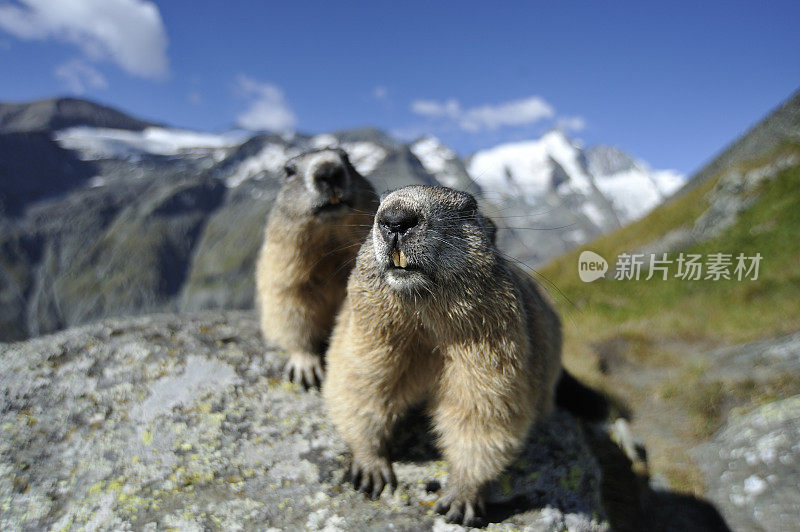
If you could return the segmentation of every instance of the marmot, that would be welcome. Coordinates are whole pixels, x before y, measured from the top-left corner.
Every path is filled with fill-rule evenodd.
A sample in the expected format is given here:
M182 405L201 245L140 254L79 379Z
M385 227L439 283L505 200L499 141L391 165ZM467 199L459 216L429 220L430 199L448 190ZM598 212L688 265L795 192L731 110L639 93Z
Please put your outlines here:
M346 283L359 247L371 226L378 199L372 186L352 165L344 151L337 149L323 149L302 154L289 160L285 167L285 179L266 224L265 235L256 266L256 300L263 336L288 352L286 375L291 380L309 387L319 385L323 378L322 354L333 326L335 316L345 296Z
M561 370L561 322L529 276L502 256L494 242L494 225L480 213L474 196L443 187L409 186L387 194L382 200L370 232L359 252L327 354L328 371L323 390L326 410L353 453L352 480L355 487L377 498L387 483L393 488L396 483L386 445L394 424L411 407L426 400L438 444L451 467L448 485L434 508L450 521L476 526L483 520L482 488L508 465L526 439L531 424L549 415L553 407L554 389Z

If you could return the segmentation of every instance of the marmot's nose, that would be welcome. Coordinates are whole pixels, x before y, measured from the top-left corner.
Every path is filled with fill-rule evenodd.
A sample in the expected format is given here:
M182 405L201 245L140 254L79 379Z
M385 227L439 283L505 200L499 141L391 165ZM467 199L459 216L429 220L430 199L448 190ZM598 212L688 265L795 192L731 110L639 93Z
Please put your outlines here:
M385 239L390 242L396 237L403 236L411 229L419 224L419 217L417 213L406 209L398 208L391 208L383 211L378 215L378 226Z
M313 179L317 185L327 185L328 188L332 190L335 188L339 189L344 185L345 179L345 169L343 165L332 161L328 161L316 167L313 173Z

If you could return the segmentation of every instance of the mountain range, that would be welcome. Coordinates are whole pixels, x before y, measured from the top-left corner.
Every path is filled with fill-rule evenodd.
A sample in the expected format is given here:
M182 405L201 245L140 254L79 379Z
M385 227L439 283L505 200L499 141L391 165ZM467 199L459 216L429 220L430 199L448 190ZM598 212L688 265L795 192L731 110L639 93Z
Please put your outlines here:
M0 340L21 339L108 316L168 310L192 311L213 308L249 308L252 304L252 268L266 217L279 187L278 176L286 159L308 149L337 145L347 151L356 168L381 191L410 184L445 185L473 192L500 227L498 244L505 253L531 267L645 214L682 185L682 176L670 171L655 171L616 148L604 145L585 149L556 129L536 140L500 145L463 159L433 136L406 143L372 128L317 135L257 133L242 131L211 134L165 127L89 101L65 98L20 104L0 104Z

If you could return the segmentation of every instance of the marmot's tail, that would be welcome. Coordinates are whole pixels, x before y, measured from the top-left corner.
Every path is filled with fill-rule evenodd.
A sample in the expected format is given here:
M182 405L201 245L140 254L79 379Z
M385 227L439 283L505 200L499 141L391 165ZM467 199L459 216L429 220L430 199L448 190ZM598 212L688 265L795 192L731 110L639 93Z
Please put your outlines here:
M579 381L564 368L557 384L555 401L558 406L568 411L576 417L589 421L600 421L606 419L609 414L609 400L601 393L590 388Z

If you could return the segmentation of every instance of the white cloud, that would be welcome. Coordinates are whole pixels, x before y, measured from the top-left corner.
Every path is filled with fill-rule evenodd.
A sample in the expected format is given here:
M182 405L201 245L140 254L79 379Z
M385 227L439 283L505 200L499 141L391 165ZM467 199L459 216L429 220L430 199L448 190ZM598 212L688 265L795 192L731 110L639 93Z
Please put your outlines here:
M162 78L169 72L169 66L166 51L168 42L160 12L154 3L143 0L20 0L18 4L0 3L0 28L23 40L45 40L50 38L76 45L91 60L112 60L127 72L136 76L155 79Z
M63 81L71 92L75 94L81 94L85 93L87 89L104 89L108 87L108 83L105 77L98 71L88 63L80 59L74 59L58 66L54 71L54 75L59 79Z
M532 96L527 98L496 104L467 108L463 108L457 100L451 99L441 102L430 100L417 100L411 103L411 111L417 114L430 117L445 118L454 122L465 131L476 132L482 130L495 130L504 126L518 126L530 124L553 117L555 112L552 106L539 96Z
M559 118L557 122L557 126L561 129L566 132L580 132L586 128L586 122L584 118L579 116L574 116L570 117L563 117Z
M297 121L296 116L286 101L282 90L274 84L267 82L259 82L241 74L237 79L237 88L243 97L249 100L249 108L237 117L237 124L243 128L257 130L287 131L294 128Z
M420 115L434 117L447 117L456 120L462 115L462 111L459 102L453 99L443 102L439 102L431 100L417 100L411 103L411 111Z

